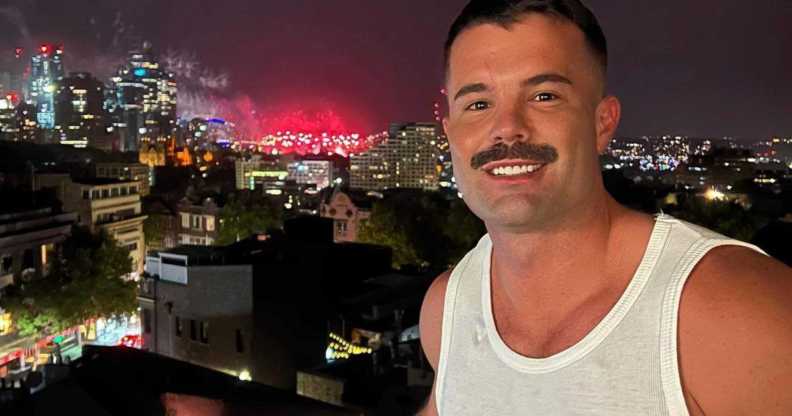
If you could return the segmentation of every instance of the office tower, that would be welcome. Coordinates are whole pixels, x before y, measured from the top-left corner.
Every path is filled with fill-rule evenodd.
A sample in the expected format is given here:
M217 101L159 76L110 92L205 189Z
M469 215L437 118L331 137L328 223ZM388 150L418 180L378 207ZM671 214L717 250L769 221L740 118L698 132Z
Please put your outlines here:
M62 78L56 85L55 98L55 130L61 144L70 145L75 147L83 148L98 141L105 133L103 104L104 100L104 87L102 83L88 73L72 73L67 77Z
M159 63L154 54L150 43L145 42L141 51L130 52L127 62L121 67L113 78L111 87L115 93L110 98L108 105L114 115L114 127L119 130L122 151L141 151L148 152L150 146L165 148L169 147L168 143L175 140L176 126L176 100L177 88L174 75L170 73Z
M36 106L37 114L37 121L40 128L47 130L53 129L55 125L55 112L54 97L56 89L56 84L64 77L63 58L63 50L62 46L42 45L39 49L38 53L31 58L31 70L28 87L29 93L28 101Z

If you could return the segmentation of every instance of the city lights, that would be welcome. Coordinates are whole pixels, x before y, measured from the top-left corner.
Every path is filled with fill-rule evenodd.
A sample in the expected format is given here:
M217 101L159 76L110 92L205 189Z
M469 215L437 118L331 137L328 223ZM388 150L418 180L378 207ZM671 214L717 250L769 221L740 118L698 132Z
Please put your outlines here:
M334 333L330 333L329 336L331 340L328 346L328 349L326 353L326 359L331 360L348 359L353 356L362 355L369 355L373 352L372 348L362 347L351 343Z

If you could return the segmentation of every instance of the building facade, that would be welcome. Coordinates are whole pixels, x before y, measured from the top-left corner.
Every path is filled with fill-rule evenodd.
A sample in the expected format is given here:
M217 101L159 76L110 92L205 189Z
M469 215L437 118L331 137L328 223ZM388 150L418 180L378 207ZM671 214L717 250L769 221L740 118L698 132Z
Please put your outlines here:
M437 190L439 182L437 141L441 134L441 127L435 123L412 123L408 124L395 124L391 125L388 138L382 143L362 154L350 156L350 174L351 188L372 191L380 191L388 189L403 188L430 190Z
M39 126L43 129L49 130L54 128L55 124L55 95L57 84L64 76L63 55L63 48L60 46L46 45L42 45L39 49L38 53L31 58L31 70L28 87L29 96L27 101L36 106L37 120Z
M47 276L50 263L54 258L58 245L71 234L71 228L77 221L77 214L56 212L53 208L42 208L38 209L6 213L0 213L0 298L3 289L17 282L23 282L29 279Z
M237 159L235 163L236 190L253 190L259 188L266 190L284 189L283 188L289 175L289 171L286 165L280 161L276 160L267 160L253 157L255 158L248 160Z
M298 370L310 368L323 364L330 339L327 327L328 317L333 315L331 305L335 297L372 276L389 269L391 252L385 248L355 244L335 244L331 241L306 241L301 238L291 239L287 230L285 237L256 236L226 247L207 247L185 246L147 256L146 275L141 283L140 304L144 348L163 355L216 369L241 378L291 390L296 388Z
M353 200L353 194L336 189L328 198L322 201L320 209L320 216L324 218L328 218L333 220L334 235L334 242L357 242L360 229L363 224L370 218L371 212L371 202L364 196L359 196Z
M287 166L288 175L286 179L295 181L299 185L314 185L319 190L329 187L333 184L333 167L331 161L315 160L303 160L289 163Z
M199 203L195 203L186 198L179 203L177 211L179 221L178 244L189 245L210 246L214 245L219 235L219 224L221 207L211 198L207 198Z
M95 167L95 176L98 178L117 179L123 181L140 181L140 187L139 192L141 197L149 196L151 187L155 184L154 175L154 170L148 166L140 163L125 163L105 162L103 163L97 163Z
M114 93L110 95L107 105L115 115L114 127L119 130L121 138L121 147L123 151L138 151L143 144L147 147L156 146L166 147L175 145L176 127L177 86L174 74L168 72L156 58L150 43L146 42L141 50L130 52L127 62L120 68L115 76L111 79Z
M57 82L54 100L55 110L55 131L61 144L82 148L95 144L105 135L104 98L104 85L90 74L83 72L78 72L62 78Z
M142 214L140 194L141 181L122 181L115 179L82 179L74 182L67 174L37 174L34 179L34 189L53 188L65 211L77 212L79 225L90 228L94 232L104 231L116 240L119 245L129 250L133 265L132 278L143 272L145 255L145 241L143 227L146 216Z

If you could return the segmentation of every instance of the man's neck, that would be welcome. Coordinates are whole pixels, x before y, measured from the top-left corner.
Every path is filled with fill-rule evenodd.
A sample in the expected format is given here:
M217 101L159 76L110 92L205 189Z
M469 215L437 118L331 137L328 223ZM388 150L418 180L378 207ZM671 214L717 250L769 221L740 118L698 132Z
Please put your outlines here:
M611 199L607 194L601 200L588 204L587 208L549 228L534 232L510 232L505 230L491 229L490 236L493 242L493 254L492 265L493 287L501 288L510 307L519 312L521 308L544 309L544 313L560 315L591 297L615 286L623 286L624 282L613 278L629 279L625 272L634 266L636 256L626 252L627 243L624 230L637 228L627 225L638 217Z

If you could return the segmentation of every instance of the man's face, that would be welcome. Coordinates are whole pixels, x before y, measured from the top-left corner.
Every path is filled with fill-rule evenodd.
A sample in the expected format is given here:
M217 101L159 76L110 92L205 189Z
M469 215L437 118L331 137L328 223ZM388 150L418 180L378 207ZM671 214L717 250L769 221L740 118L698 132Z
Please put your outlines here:
M604 76L594 55L588 48L583 33L572 23L537 14L529 14L508 29L492 24L477 25L466 30L456 39L450 54L447 84L450 113L444 124L450 143L456 180L470 209L485 222L491 232L493 227L520 230L534 230L552 225L602 192L598 155L607 145L618 122L620 105L614 97L603 99Z

